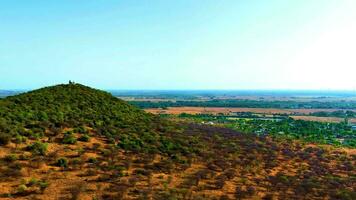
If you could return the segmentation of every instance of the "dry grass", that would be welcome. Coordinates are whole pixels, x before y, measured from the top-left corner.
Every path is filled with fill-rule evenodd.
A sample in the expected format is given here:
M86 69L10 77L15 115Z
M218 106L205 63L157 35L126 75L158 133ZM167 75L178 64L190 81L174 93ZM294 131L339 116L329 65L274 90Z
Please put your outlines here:
M176 115L184 113L191 114L221 114L219 113L228 114L234 112L249 112L253 113L270 115L275 114L286 114L291 116L292 118L310 121L329 122L340 122L344 120L343 118L331 117L327 117L305 116L301 116L315 112L332 112L340 109L287 109L265 108L238 108L216 107L168 107L167 109L153 108L149 109L145 109L145 111L155 114L171 114ZM356 123L356 118L352 118L349 122Z
M112 177L112 172L103 170L110 162L109 158L103 154L102 150L108 148L106 138L93 136L89 142L79 142L74 145L65 145L54 142L49 143L47 156L43 157L36 163L31 156L26 160L14 161L22 166L20 177L0 177L0 199L10 200L15 199L41 199L45 200L58 199L81 199L85 200L100 199L166 199L166 196L156 196L160 193L166 193L171 194L178 191L181 199L219 199L224 195L230 199L236 199L236 194L241 190L245 192L252 188L252 193L240 199L262 199L272 188L275 199L283 199L283 193L291 188L275 190L269 182L270 176L276 177L280 174L298 177L298 170L303 168L312 169L314 153L307 155L312 159L300 160L298 156L290 157L282 153L282 149L288 149L297 153L304 153L304 149L311 147L315 149L321 148L315 145L303 146L298 150L299 143L285 143L275 142L270 138L261 140L256 138L241 135L235 138L235 131L229 135L223 136L233 140L240 145L240 152L234 152L222 154L219 146L214 147L218 141L207 139L209 145L216 149L217 153L210 155L203 159L196 158L190 165L183 168L175 166L171 172L163 172L150 169L152 165L159 163L167 157L161 155L139 154L126 153L120 149L115 155L114 165L126 166L125 162L131 162L130 166L124 169L122 177ZM30 190L25 194L18 194L18 187L33 178L47 181L49 185L44 191ZM35 141L30 139L26 144L21 144L17 148L12 144L0 148L0 159L9 154L14 154L18 156L30 153L23 150L25 146ZM76 167L71 164L66 170L53 164L59 157L67 157L70 163L76 158L84 162ZM265 160L271 157L263 152L270 148L271 144L278 145L279 150L269 153L276 153L276 157L273 161L277 166L265 167ZM329 148L325 154L330 155L344 155L349 158L356 153L348 149ZM331 162L322 162L324 168L332 170L340 164L338 159ZM211 133L224 132L229 130L210 127L195 130L200 133L212 128ZM89 158L97 158L99 162L95 164L88 163ZM220 162L227 162L225 167L217 167ZM137 174L138 170L150 173L146 175ZM235 172L226 179L228 170ZM7 166L2 164L0 170L1 174ZM347 177L347 173L339 170L340 175ZM79 155L78 150L82 148L85 152ZM10 193L13 197L5 197ZM217 163L211 166L207 163ZM264 150L260 152L257 147ZM188 130L194 130L194 126Z
M184 113L193 114L208 113L215 114L222 113L227 114L233 112L248 112L264 114L309 114L315 112L322 112L320 111L331 112L336 111L341 109L288 109L266 108L239 108L217 107L168 107L168 108L163 110L163 109L158 108L144 109L148 112L150 112L156 114L160 113L173 114L179 114Z
M344 118L330 117L325 117L309 116L289 116L292 118L296 120L314 121L323 122L329 122L338 123L344 121Z

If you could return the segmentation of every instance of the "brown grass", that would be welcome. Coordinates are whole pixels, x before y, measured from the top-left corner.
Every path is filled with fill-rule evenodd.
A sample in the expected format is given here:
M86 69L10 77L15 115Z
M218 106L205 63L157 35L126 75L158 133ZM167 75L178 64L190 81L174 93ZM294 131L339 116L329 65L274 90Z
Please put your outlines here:
M146 109L147 112L150 112L156 114L160 113L173 114L177 114L186 113L191 114L208 113L215 114L222 113L227 114L233 112L248 112L266 114L309 114L315 112L322 112L320 111L331 112L336 111L341 109L289 109L267 108L239 108L217 107L167 107L169 108L162 110L164 109L156 108Z
M287 109L265 108L238 108L216 107L168 107L167 109L153 108L149 109L145 109L145 111L155 114L171 114L176 115L184 113L191 114L220 114L218 113L228 114L234 112L249 112L253 113L270 115L275 114L285 114L290 115L293 119L297 119L310 121L329 122L340 122L344 120L343 118L331 117L327 117L305 116L301 116L304 115L311 114L311 113L324 111L325 112L331 112L336 111L341 109ZM348 120L353 123L356 123L356 117Z
M296 120L314 121L323 122L327 122L338 123L344 121L344 118L330 117L325 117L309 116L289 116L292 118Z
M308 160L300 161L293 157L289 157L278 151L276 159L277 166L271 168L271 170L265 169L263 163L266 158L267 154L261 154L256 148L260 145L264 146L264 151L270 148L269 143L273 142L271 138L261 141L257 138L245 139L246 136L240 136L237 141L241 141L241 154L235 154L236 152L226 153L226 155L220 154L206 155L210 161L204 160L194 160L192 164L188 167L183 169L175 170L169 173L164 173L154 170L150 176L137 176L134 172L138 169L144 169L153 164L158 163L166 157L157 154L149 163L132 162L131 167L125 171L125 176L118 178L112 182L108 181L98 181L99 177L109 173L101 170L96 166L108 164L108 158L101 153L100 149L107 148L107 141L102 137L98 136L92 137L89 142L79 142L74 145L65 145L54 142L49 144L49 151L42 164L37 167L31 167L33 161L16 161L23 166L23 173L21 177L0 177L0 195L6 194L10 193L14 195L12 198L8 198L1 196L0 199L39 199L47 200L56 199L78 199L89 200L97 198L104 199L103 196L111 194L117 195L116 187L121 187L128 184L133 178L137 180L134 186L128 186L128 190L124 193L123 199L138 199L140 194L136 191L145 191L150 190L151 192L168 191L173 188L181 188L182 184L196 175L200 171L209 169L207 162L216 161L239 161L237 165L228 167L223 170L209 171L215 173L207 178L203 178L196 184L191 185L187 191L187 196L192 195L190 199L196 199L205 195L206 199L218 199L221 195L226 195L231 199L235 199L236 188L240 187L245 191L248 184L256 189L256 194L245 199L262 199L270 186L264 185L263 181L267 181L269 176L276 176L279 172L291 176L296 176L298 170L303 165L308 167L308 163L314 160ZM42 193L38 191L25 195L16 195L17 187L32 178L48 181L49 185ZM65 170L52 164L60 157L66 157L70 160L79 159L86 161L91 157L96 157L102 163L95 165L91 165L86 162L78 168L70 167ZM0 147L0 160L9 153L19 155L24 154L23 148L35 140L30 140L25 144L21 144L16 150L14 145L10 144L4 147ZM121 165L128 160L139 160L144 156L150 155L128 154L120 150L116 155L116 164ZM219 176L223 174L228 169L232 169L236 170L236 175L226 180L224 185L220 188L211 188ZM327 155L344 153L347 156L355 155L355 151L347 149L335 149L327 150ZM301 153L304 151L296 149L297 143L289 144L275 143L282 149L289 149L292 151ZM86 151L79 156L76 150L80 148ZM327 161L324 167L334 170ZM216 128L211 131L214 133L226 129L220 129ZM0 168L0 173L7 167L3 164ZM283 197L279 198L280 194L276 193L275 197L283 200ZM218 141L212 140L210 144L214 145ZM153 194L149 193L147 199L151 199ZM97 144L101 145L98 149L93 147ZM341 161L335 164L335 166L340 166ZM111 199L121 199L117 196L115 196ZM319 148L313 144L312 148ZM87 173L90 169L94 173ZM246 145L250 142L253 146ZM302 147L304 149L309 146Z

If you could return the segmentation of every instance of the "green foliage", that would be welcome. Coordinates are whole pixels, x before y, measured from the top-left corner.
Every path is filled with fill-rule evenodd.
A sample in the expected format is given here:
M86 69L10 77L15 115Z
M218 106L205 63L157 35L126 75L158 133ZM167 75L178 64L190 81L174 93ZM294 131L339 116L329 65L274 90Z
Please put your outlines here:
M78 140L84 142L88 142L90 140L90 136L86 134L82 135Z
M22 184L27 188L23 191L30 190L32 187L32 189L37 187L39 190L43 192L48 186L49 184L47 181L34 178L31 178L26 184ZM24 188L23 185L22 187Z
M68 162L67 158L59 158L56 163L56 166L64 168L67 168L68 166Z
M39 180L35 178L31 178L28 183L27 186L31 186L36 185L39 181Z
M241 132L250 134L251 133L259 135L269 135L275 137L289 139L300 139L308 142L312 142L324 144L328 144L340 146L352 147L356 147L356 131L351 131L351 128L343 122L339 123L328 123L311 121L297 120L286 117L262 118L258 118L254 115L244 116L238 116L236 117L220 115L220 116L206 114L196 115L185 114L177 117L196 122L210 121Z
M121 148L125 150L138 151L140 150L143 144L141 140L137 138L130 138L126 136L123 136L120 141L118 145Z
M17 192L20 194L22 194L26 192L27 190L27 186L23 184L21 185L19 185L17 189Z
M107 137L108 141L119 146L128 151L132 151L157 152L160 145L156 138L166 138L165 133L169 131L168 122L158 117L143 111L117 98L106 92L94 89L78 84L72 83L48 87L18 95L0 99L0 144L6 144L15 136L17 143L21 143L21 137L27 137L31 139L40 139L47 134L54 136L61 133L60 129L65 128L73 129L62 137L62 143L67 144L75 144L77 139L74 134L83 134L78 139L81 141L89 141L88 134L89 130L93 133Z
M348 111L341 110L337 110L339 111L327 112L324 111L314 112L309 115L323 117L338 117L343 118L347 117L352 118L356 118L356 112L347 110Z
M49 185L50 184L46 181L40 181L39 180L38 185L41 191L45 190Z
M0 146L3 145L5 145L9 143L11 138L12 137L8 134L7 134L0 132Z
M354 163L350 156L335 154L326 154L322 149L298 147L294 143L290 144L288 140L280 140L276 137L268 137L267 134L292 138L303 138L308 141L335 142L334 131L338 131L338 137L352 138L354 133L346 130L344 124L332 124L304 122L284 118L280 121L269 121L257 119L232 121L214 116L198 116L193 120L200 121L207 120L221 123L220 126L209 126L192 123L176 124L146 113L106 93L73 83L69 85L61 85L47 88L0 100L0 134L5 136L18 143L22 142L21 137L35 139L45 136L55 143L65 129L73 130L64 134L62 142L66 144L74 144L77 136L79 141L88 141L90 137L100 137L100 142L93 144L92 148L82 147L94 153L99 157L81 161L84 150L78 149L77 157L70 160L62 158L50 162L54 165L64 168L82 169L88 172L83 175L98 176L98 183L105 180L105 192L121 190L128 191L127 198L134 193L152 193L146 196L156 199L207 199L208 195L199 197L198 191L222 189L228 180L239 185L237 193L247 199L260 192L260 187L265 187L263 192L277 193L281 191L291 191L280 198L293 199L289 194L302 191L310 193L310 197L319 196L330 191L335 193L335 199L353 199L350 187L353 180L348 177L341 177L328 181L324 174L330 174L334 171L353 173ZM289 158L296 162L300 160L308 166L306 170L295 175L279 174L272 176L266 176L267 173L287 162ZM37 179L33 179L19 188L19 193L43 190L48 186L48 182ZM0 172L10 176L21 177L21 168L26 162L7 163L8 169ZM38 141L27 147L35 155L46 155L47 144ZM171 188L172 172L186 172L182 176L189 184L185 180L176 188ZM167 181L162 182L163 191L151 179L158 173L165 173L164 177L169 176ZM193 164L205 165L200 172L186 173ZM140 184L147 180L150 189L146 191L146 184ZM339 156L341 162L331 156ZM186 119L189 114L179 116ZM243 117L254 117L251 113ZM263 177L255 180L254 175ZM139 189L133 187L139 182ZM239 131L222 127L227 126ZM241 134L241 132L252 133L256 134ZM129 176L125 179L119 179L123 176ZM115 197L122 197L119 192ZM347 139L348 144L354 141ZM290 168L295 167L292 161ZM179 184L180 180L173 179ZM332 167L326 163L333 163ZM104 145L101 141L108 142ZM143 195L143 199L148 199ZM43 159L39 158L32 161Z
M75 144L77 141L78 140L74 137L73 133L69 132L68 132L66 133L65 133L63 138L62 141L63 144Z
M42 156L46 154L48 146L48 144L47 143L43 143L38 141L34 143L28 146L27 145L27 150L31 151L34 155L42 155Z
M80 133L87 133L85 126L91 126L99 129L103 126L124 127L128 127L133 125L137 125L137 127L148 128L153 117L149 114L147 114L135 107L130 105L106 92L101 91L77 84L69 84L65 85L58 85L53 87L49 87L14 96L9 97L0 100L0 113L4 120L4 124L7 129L20 126L25 127L36 125L39 122L48 122L48 125L54 124L59 125L63 125L73 127L78 127L74 130ZM44 128L48 126L46 124Z
M13 162L17 160L18 160L18 156L14 154L8 154L10 155L6 155L4 158L5 161L8 162Z
M78 127L74 129L73 128L73 132L77 133L86 134L88 133L88 131L85 127L81 126Z
M16 135L14 139L14 141L16 144L20 144L26 142L27 141L27 137L19 135Z

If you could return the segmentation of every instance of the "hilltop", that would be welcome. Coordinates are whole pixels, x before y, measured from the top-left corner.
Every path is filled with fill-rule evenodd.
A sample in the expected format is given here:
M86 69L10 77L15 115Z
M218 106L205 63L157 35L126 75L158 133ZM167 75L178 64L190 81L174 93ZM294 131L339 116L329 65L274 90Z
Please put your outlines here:
M5 98L0 100L0 199L158 199L355 199L355 152L351 150L303 143L298 141L271 137L266 135L243 134L227 128L175 121L169 121L143 111L105 92L77 84L72 83L48 87Z
M108 93L90 88L79 84L69 84L65 85L58 85L53 87L49 87L14 96L8 97L1 101L0 107L2 116L2 122L16 126L27 126L37 124L41 124L47 128L51 126L59 127L64 126L86 125L98 128L112 126L124 128L128 126L146 127L152 125L153 116L145 113L135 107L131 106L125 102L114 97Z
M54 136L59 133L64 129L72 128L80 132L86 132L90 130L98 136L104 136L111 140L117 140L121 133L125 131L125 136L130 135L130 137L141 137L138 133L152 135L163 131L163 121L159 119L155 116L147 113L117 98L106 92L94 89L78 84L68 84L44 88L15 96L8 97L0 101L0 111L1 115L0 124L0 128L1 134L0 139L0 143L6 144L8 142L7 138L25 136L39 138L47 134Z

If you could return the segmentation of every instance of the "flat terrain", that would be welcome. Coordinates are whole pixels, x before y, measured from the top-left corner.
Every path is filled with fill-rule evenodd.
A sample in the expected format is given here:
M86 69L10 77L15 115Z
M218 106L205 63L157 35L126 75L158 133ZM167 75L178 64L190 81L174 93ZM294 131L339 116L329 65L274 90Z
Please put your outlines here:
M293 115L302 114L308 114L316 112L332 112L337 111L343 109L289 109L267 108L238 108L216 107L169 107L166 109L154 108L148 109L144 109L148 112L156 114L160 113L171 114L179 114L183 113L192 114L198 114L202 113L217 114L221 113L226 114L233 112L247 112L265 114L289 114L287 115L295 114ZM355 112L356 112L356 110L351 110Z
M291 115L292 119L297 119L310 121L331 122L340 122L344 120L343 118L333 117L328 117L306 116L302 116L316 112L332 112L337 111L343 109L287 109L265 108L235 108L213 107L169 107L166 109L155 108L145 109L145 111L155 114L172 114L176 115L184 113L191 114L218 114L220 113L227 114L235 112L248 112L262 114L284 114ZM353 123L356 123L356 118L351 118L353 119L348 120ZM356 110L352 110L355 112Z

